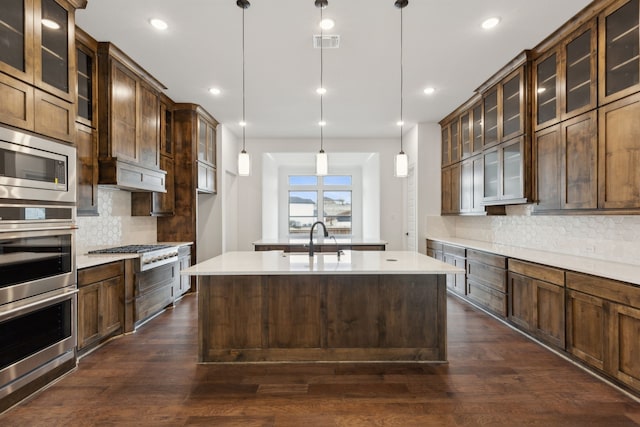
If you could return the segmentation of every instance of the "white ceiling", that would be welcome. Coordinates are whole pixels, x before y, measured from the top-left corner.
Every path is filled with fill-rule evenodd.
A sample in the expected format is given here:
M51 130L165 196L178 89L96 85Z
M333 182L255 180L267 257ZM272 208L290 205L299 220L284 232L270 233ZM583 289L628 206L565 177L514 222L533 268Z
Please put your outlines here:
M471 96L476 88L524 49L532 48L588 4L588 0L411 0L404 10L404 105L405 130L420 122L437 122ZM168 87L167 93L174 101L198 103L238 135L242 103L241 9L231 0L89 0L87 8L76 13L77 24L99 41L112 41ZM315 89L319 86L320 52L312 47L312 36L319 33L319 11L312 0L251 0L251 6L245 13L246 35L246 138L319 138L320 101ZM323 16L335 19L336 27L324 33L341 35L340 49L324 49L324 80L328 93L324 96L325 138L398 138L400 63L400 13L392 0L330 0ZM480 24L485 18L497 15L503 19L493 31L482 30ZM147 23L154 16L168 21L169 29L161 33ZM422 93L425 86L433 86L438 90L430 98ZM210 95L207 89L214 85L224 91L217 97Z

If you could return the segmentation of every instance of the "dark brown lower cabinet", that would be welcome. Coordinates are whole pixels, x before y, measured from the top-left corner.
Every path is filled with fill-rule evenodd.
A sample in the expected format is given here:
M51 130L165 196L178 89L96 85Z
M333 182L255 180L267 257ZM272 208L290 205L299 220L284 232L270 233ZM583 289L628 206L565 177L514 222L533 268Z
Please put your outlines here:
M466 271L466 248L451 245L442 244L442 260L447 263L462 269ZM466 295L466 280L465 273L461 273L459 274L448 274L446 277L446 284L448 289L462 295Z
M476 304L504 318L507 316L507 258L502 256L475 250L467 249L467 297Z
M640 287L625 283L583 274L567 272L566 280L567 290L567 351L587 364L596 368L635 390L640 390L640 341L637 336L640 329Z
M547 343L563 349L565 345L565 303L564 270L549 267L513 259L509 259L508 286L508 320L527 332Z
M114 335L122 333L123 329L124 308L123 304L124 292L124 265L121 261L111 263L79 270L78 275L78 350L82 353L87 351Z

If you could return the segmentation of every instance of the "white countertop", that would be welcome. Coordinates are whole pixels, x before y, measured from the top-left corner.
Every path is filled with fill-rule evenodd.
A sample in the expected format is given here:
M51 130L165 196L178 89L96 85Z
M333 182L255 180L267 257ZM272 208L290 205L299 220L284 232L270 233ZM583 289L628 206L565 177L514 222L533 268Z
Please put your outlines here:
M128 259L138 258L139 254L132 254L84 254L76 256L76 268L81 269L123 260ZM192 242L157 242L157 244L163 244L177 246L185 246L192 245Z
M593 275L640 285L640 265L619 263L612 261L563 254L492 243L488 242L448 237L443 238L437 237L428 237L428 239L436 241L501 255L522 260Z
M336 253L317 253L312 259L305 253L296 254L279 251L262 251L248 252L228 252L197 264L180 272L184 275L284 275L307 274L438 274L463 273L463 270L444 263L416 252L394 251L345 251L338 262Z
M309 241L308 237L299 237L295 238L275 239L263 239L252 242L253 245L306 245ZM377 239L344 238L336 237L337 244L348 245L385 245L389 243L383 240ZM314 237L314 244L318 245L327 244L336 244L332 238Z

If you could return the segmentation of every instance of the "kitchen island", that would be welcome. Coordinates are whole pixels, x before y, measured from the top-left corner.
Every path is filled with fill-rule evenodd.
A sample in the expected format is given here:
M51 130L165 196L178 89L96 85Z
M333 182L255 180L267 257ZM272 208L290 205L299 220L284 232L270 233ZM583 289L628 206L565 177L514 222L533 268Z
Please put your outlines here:
M346 251L340 258L334 253L320 253L313 256L272 251L260 252L229 252L182 270L181 274L199 276L199 362L286 362L309 361L417 361L446 362L446 291L445 274L460 273L459 269L416 252L382 251Z

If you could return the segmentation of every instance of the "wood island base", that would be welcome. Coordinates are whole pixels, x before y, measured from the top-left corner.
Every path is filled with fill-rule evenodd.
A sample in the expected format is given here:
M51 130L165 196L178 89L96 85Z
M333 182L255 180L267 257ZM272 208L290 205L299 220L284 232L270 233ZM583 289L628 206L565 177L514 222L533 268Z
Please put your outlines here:
M335 275L323 274L301 275L224 275L200 276L199 303L199 363L344 361L355 362L446 362L446 287L445 274L427 274L397 274Z

